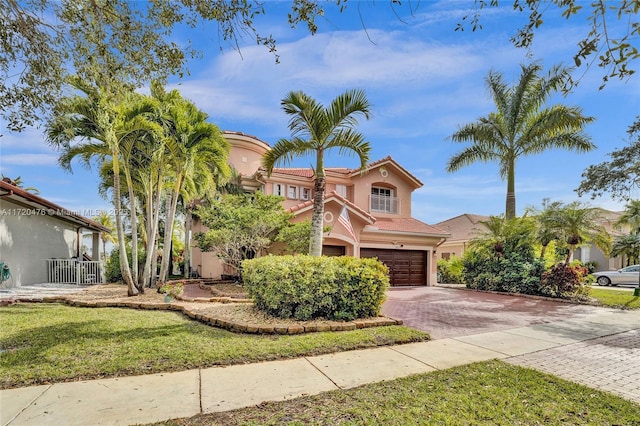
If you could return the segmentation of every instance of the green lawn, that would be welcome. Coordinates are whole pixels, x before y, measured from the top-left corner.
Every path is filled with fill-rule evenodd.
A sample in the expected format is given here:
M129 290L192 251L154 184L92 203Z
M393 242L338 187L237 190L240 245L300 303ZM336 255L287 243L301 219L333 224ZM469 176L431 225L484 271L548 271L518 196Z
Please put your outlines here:
M633 292L600 288L594 288L592 287L590 291L589 296L599 301L603 306L626 309L636 309L640 308L640 296L634 296Z
M140 374L295 357L399 343L427 340L428 334L403 326L379 327L341 332L328 332L286 336L236 334L190 320L180 313L167 311L148 311L120 308L80 308L57 304L19 304L0 308L0 388L4 388L77 379Z
M569 425L640 425L640 405L607 393L585 387L536 371L515 366L499 361L489 361L360 387L348 390L330 392L283 402L263 403L256 407L159 423L165 425L369 425Z

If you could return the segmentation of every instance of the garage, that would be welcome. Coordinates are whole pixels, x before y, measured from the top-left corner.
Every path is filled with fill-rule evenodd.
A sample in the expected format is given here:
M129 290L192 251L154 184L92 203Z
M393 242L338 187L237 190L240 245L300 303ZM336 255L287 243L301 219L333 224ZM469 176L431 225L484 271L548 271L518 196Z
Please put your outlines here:
M389 268L390 284L393 286L424 286L427 282L426 278L427 264L427 251L362 248L360 251L360 257L365 258L377 258Z

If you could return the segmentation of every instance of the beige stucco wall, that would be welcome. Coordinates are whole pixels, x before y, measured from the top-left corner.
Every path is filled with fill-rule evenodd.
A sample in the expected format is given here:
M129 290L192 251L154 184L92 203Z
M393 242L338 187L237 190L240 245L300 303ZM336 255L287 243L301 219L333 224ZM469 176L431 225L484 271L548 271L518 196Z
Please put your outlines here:
M241 175L248 176L252 176L261 165L262 157L269 149L268 144L248 135L230 132L225 132L224 137L231 143L231 150L228 157L228 163L232 165Z
M390 165L383 166L388 172L386 178L380 173L381 167L375 168L364 174L360 175L356 175L352 177L353 185L353 202L358 206L371 213L369 207L369 197L371 193L371 187L377 187L390 188L394 190L394 197L400 199L399 214L386 214L375 211L375 217L386 217L411 218L411 196L413 189Z
M3 287L28 285L47 282L47 268L46 259L59 258L68 259L76 255L77 239L77 229L74 225L45 214L41 215L39 210L31 210L4 198L0 198L0 262L6 263L11 270L12 278L8 281L2 284Z

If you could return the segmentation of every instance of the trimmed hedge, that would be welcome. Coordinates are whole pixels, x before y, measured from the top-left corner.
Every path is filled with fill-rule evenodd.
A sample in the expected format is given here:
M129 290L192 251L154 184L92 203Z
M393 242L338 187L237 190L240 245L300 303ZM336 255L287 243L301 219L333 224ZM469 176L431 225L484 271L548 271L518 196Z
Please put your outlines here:
M334 257L317 257L304 255L288 256L269 256L243 261L242 266L244 283L248 293L258 308L278 317L305 320L320 318L349 321L358 318L374 317L379 314L389 283L388 268L376 259L363 259L346 256Z

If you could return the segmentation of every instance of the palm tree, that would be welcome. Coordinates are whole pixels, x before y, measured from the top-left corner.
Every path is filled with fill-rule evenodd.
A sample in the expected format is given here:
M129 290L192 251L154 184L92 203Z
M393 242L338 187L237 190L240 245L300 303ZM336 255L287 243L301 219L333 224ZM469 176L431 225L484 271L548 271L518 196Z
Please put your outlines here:
M551 203L548 199L544 199L542 203L542 210L538 211L533 208L528 209L528 211L535 219L537 223L536 238L541 246L540 259L544 259L547 247L554 241L560 238L559 231L556 226L555 219L559 211L563 206L562 202L556 201Z
M626 235L617 237L615 239L612 246L610 255L613 257L624 255L627 259L627 267L639 260L640 248L640 235L631 233Z
M176 89L167 93L158 83L152 86L152 96L160 101L164 109L162 124L164 128L165 142L168 152L166 166L170 168L172 181L166 195L166 203L167 207L162 261L160 272L160 284L167 280L169 270L173 225L178 200L181 195L187 204L210 189L215 189L215 182L226 179L231 173L227 160L230 146L216 125L206 122L208 115L198 109L193 103L182 98Z
M64 99L58 104L54 112L54 117L47 125L46 132L48 141L63 151L58 161L64 169L71 170L71 161L78 156L85 165L90 166L93 159L100 161L111 160L113 175L113 200L122 276L128 288L129 296L138 295L140 291L137 286L137 276L135 280L127 256L122 212L120 175L123 171L126 176L130 169L127 160L123 156L123 142L128 140L131 134L139 131L138 126L131 124L142 111L127 106L126 96L116 88L111 87L112 90L92 86L78 78L72 78L69 84L82 95L74 95ZM70 144L76 139L82 140L77 145ZM135 209L130 213L135 217Z
M17 176L14 180L8 177L3 174L1 174L1 179L6 181L8 179L12 185L24 190L25 191L30 192L36 195L40 195L40 190L34 187L24 187L24 183L22 180L21 176Z
M627 204L623 213L616 222L616 225L627 225L631 228L631 233L636 234L640 234L640 200L630 200Z
M579 152L588 152L596 147L583 132L583 127L595 118L583 116L580 108L562 105L544 106L549 97L560 89L569 75L569 70L557 66L553 68L546 77L540 77L541 66L535 63L528 66L522 65L520 79L516 86L510 87L504 82L502 74L491 71L486 79L486 84L496 106L497 111L461 127L449 138L454 142L471 142L471 145L448 160L447 172L454 172L463 167L479 161L499 163L499 176L507 181L506 207L505 214L507 219L515 217L516 211L515 182L515 170L516 162L519 157L540 153L553 148L562 148Z
M340 153L357 154L363 171L369 159L370 146L362 134L354 130L360 116L370 119L370 105L363 90L349 90L335 98L328 107L324 107L314 99L300 91L290 92L281 102L284 111L291 116L288 127L292 135L290 139L281 138L263 158L263 164L269 176L277 164L290 164L296 156L315 155L316 161L314 171L314 197L309 255L320 256L322 252L322 241L325 191L326 181L324 167L324 153L336 147Z
M106 254L106 244L109 242L113 244L117 242L113 235L112 231L114 228L113 217L107 212L103 210L99 215L92 218L92 220L98 223L106 228L110 229L110 231L103 231L99 234L103 244L103 250L102 252L105 262L107 257Z
M611 250L611 236L601 224L601 212L597 209L585 206L578 202L572 202L556 211L555 215L551 220L554 226L569 246L569 250L565 262L567 265L576 246L585 243L592 243L606 254Z
M501 256L508 253L519 253L530 252L533 243L535 222L530 217L507 219L500 216L491 216L488 220L478 222L483 226L484 230L475 238L471 240L471 246L478 250L490 253L495 253Z

